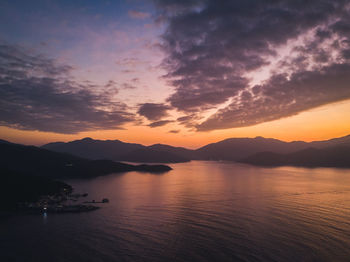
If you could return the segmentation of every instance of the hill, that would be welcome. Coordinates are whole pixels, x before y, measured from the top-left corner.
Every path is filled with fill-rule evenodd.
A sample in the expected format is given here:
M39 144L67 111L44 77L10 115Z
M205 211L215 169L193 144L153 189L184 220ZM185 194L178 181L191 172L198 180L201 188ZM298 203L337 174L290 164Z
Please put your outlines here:
M343 137L323 141L307 142L300 141L286 142L276 139L259 137L253 138L231 138L214 143L209 144L195 150L161 144L157 144L149 146L127 143L117 140L108 140L104 141L87 138L66 143L61 142L48 144L43 146L44 148L59 152L66 152L74 155L91 159L109 159L117 161L142 162L145 163L171 163L186 162L192 160L215 160L238 161L261 152L271 152L279 154L287 154L306 149L310 147L320 149L335 146L350 146L350 135Z
M254 138L232 138L228 139L215 143L209 144L196 150L196 154L199 159L208 160L219 160L236 161L248 156L249 156L258 152L269 151L279 153L286 153L296 151L307 147L307 143L300 141L290 142L286 142L275 139L259 137Z
M6 169L0 168L1 177L0 190L0 210L11 210L16 207L17 203L24 202L36 202L41 196L46 195L54 195L59 193L63 190L70 192L72 191L72 187L66 183L54 180L46 177L34 176L20 173L16 172Z
M112 173L133 171L156 172L165 172L171 170L170 167L163 165L133 165L115 162L110 160L90 160L65 153L56 152L32 146L27 146L9 143L0 143L0 168L26 173L28 174L54 178L71 177L77 177L81 178L92 177Z
M146 146L132 143L127 143L117 140L94 140L90 138L84 138L84 139L72 141L67 143L61 142L50 143L42 146L42 148L58 152L66 153L94 160L101 159L107 159L117 161L139 162L148 163L169 163L186 162L191 160L190 155L191 157L192 150L186 149L184 148L158 144L150 146Z
M170 151L164 151L150 148L146 147L148 148L144 148L136 150L135 150L123 156L121 159L125 161L134 162L153 163L157 162L158 163L174 163L189 162L190 160L191 159L181 156L181 154L177 154Z
M123 155L128 154L132 151L145 148L145 146L139 144L129 143L125 143L121 141L117 140L96 140L89 138L84 138L84 139L72 141L67 143L61 142L57 142L46 144L42 148L58 152L69 153L81 157L94 160L101 159L108 159L118 161L124 160Z
M338 138L334 138L329 140L322 141L318 141L310 142L309 145L310 147L319 148L323 148L335 146L350 146L350 135L349 135L342 137Z
M320 149L314 148L309 148L291 153L287 154L281 154L270 152L261 152L240 160L240 162L256 165L263 166L292 166L315 167L333 167L350 168L350 146L341 146L334 146Z

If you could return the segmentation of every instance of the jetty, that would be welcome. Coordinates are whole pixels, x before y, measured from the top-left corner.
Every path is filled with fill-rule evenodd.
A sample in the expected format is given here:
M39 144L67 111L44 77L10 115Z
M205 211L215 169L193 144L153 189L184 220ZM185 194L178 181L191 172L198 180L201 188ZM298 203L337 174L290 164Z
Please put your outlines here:
M103 201L94 201L96 200L88 201L83 202L85 203L90 203L94 204L99 203L109 203L109 199L108 198L104 198L104 199L101 200Z

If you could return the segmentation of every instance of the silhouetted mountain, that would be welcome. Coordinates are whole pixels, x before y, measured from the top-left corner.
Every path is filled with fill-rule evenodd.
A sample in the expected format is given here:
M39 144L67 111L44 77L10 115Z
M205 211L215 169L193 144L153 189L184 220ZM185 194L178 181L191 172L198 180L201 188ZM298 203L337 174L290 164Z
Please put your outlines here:
M191 153L194 151L184 148L158 144L150 146L144 146L139 144L125 143L118 140L94 140L90 138L86 138L65 143L61 142L50 143L41 147L43 148L58 152L62 152L90 159L108 159L116 161L142 162L147 163L167 163L186 162L191 160Z
M310 142L309 145L310 147L319 148L324 148L334 146L350 146L350 135L342 137L323 141L318 141Z
M323 141L317 141L309 143L301 141L286 142L275 139L259 137L253 138L231 138L219 142L206 145L196 150L192 150L180 147L175 147L161 144L157 144L150 146L145 146L138 144L125 143L118 140L109 140L103 141L87 138L66 143L54 143L48 144L42 147L55 151L69 153L71 154L92 159L109 159L117 161L143 162L148 163L152 162L157 163L185 162L191 160L218 160L237 161L260 152L272 152L280 154L286 154L312 147L317 148L323 148L340 145L350 146L350 136Z
M145 148L139 149L125 155L121 158L121 159L125 161L136 162L152 163L156 162L161 163L177 163L186 162L190 161L190 159L185 157L183 157L179 154L175 154L171 152L164 151L160 151L156 149L149 148Z
M210 160L220 160L237 161L260 152L271 152L281 154L286 154L291 153L312 147L320 149L333 146L350 146L350 135L347 136L323 141L307 142L300 141L286 142L275 139L259 137L253 138L231 138L215 143L209 144L196 150L195 154L197 159Z
M221 160L236 161L248 156L249 156L258 152L269 151L279 153L287 153L299 150L307 147L307 143L301 141L289 142L285 142L275 139L259 137L254 138L232 138L228 139L215 143L209 144L196 150L196 154L199 159L208 160Z
M11 143L5 140L0 139L0 145L1 143L6 144L11 144Z
M265 166L282 166L286 165L293 166L316 167L350 167L350 146L335 146L319 149L313 148L309 148L292 153L286 154L281 154L270 152L261 152L241 160L240 162L256 165Z
M6 169L0 168L0 182L0 210L10 210L16 207L16 204L20 202L36 202L40 196L47 195L52 195L56 194L60 192L64 189L67 191L72 191L72 187L66 183L58 181L45 177L33 176L16 172Z
M94 160L101 159L108 159L118 161L123 160L122 156L136 150L145 148L145 146L139 144L127 143L122 142L118 140L94 140L90 138L84 138L84 139L72 141L67 143L61 142L50 143L41 147L53 151L72 154L81 157Z
M181 156L187 159L195 159L195 150L188 149L183 147L175 147L167 145L161 144L156 144L146 147L148 148L162 152L168 152L178 156Z
M158 172L163 172L171 170L170 167L163 165L132 165L116 162L109 160L89 160L68 154L56 152L32 146L25 146L17 144L7 143L0 143L0 168L36 175L55 178L66 177L79 177L83 178L96 176L111 173L133 171Z

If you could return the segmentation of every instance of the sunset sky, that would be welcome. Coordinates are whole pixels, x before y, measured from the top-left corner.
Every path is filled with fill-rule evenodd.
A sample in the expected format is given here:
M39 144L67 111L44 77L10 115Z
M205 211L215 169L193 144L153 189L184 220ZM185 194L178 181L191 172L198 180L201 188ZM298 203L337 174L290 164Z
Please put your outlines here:
M0 4L0 138L18 143L40 145L55 141L68 141L85 137L97 139L114 139L145 144L163 143L193 148L230 137L272 137L284 140L321 140L350 134L350 1L335 0L278 1L156 0L95 1L91 0L38 0L34 1L2 0Z

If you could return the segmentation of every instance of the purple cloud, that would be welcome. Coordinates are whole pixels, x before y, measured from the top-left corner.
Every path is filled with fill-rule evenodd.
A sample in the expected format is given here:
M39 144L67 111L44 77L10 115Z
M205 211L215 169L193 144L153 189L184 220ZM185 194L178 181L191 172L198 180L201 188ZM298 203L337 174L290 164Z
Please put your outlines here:
M167 111L171 109L171 107L167 105L163 104L153 103L143 103L145 104L140 104L138 111L138 114L147 118L147 119L152 121L161 119L162 118L168 116L168 115Z
M153 122L147 126L149 126L149 127L153 128L163 126L173 122L175 121L169 120L162 120L160 121Z
M295 73L289 78L285 75L276 75L270 78L265 84L253 87L254 93L244 92L239 96L227 107L219 111L204 122L196 126L198 130L203 131L226 128L249 126L294 115L302 111L306 110L332 102L340 101L350 97L350 64L335 64L315 71L304 71Z
M185 1L155 0L160 20L166 25L162 47L166 55L162 65L168 72L165 76L175 88L175 92L167 98L167 102L176 109L190 116L199 116L204 110L222 108L202 122L193 117L192 123L201 131L248 126L289 116L322 105L350 98L349 74L350 54L350 22L349 1L314 0L308 1L281 0L273 1L229 1L199 0ZM253 84L249 75L264 68L270 68L266 79L259 85ZM291 49L282 55L281 48ZM177 121L188 126L188 121Z
M69 134L85 131L108 129L121 129L123 124L134 121L134 114L130 113L128 108L124 103L113 100L118 92L113 81L109 81L105 86L101 87L94 85L89 82L78 82L72 78L70 74L72 67L65 65L60 65L55 61L39 55L31 54L19 47L0 44L0 125L25 130L35 130Z

